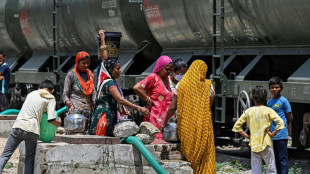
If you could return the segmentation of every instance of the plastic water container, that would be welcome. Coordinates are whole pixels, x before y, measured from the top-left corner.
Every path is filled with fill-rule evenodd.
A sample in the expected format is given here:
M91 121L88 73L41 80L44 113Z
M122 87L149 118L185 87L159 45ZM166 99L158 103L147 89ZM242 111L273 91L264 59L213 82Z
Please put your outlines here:
M111 58L118 59L119 55L119 51L121 38L122 36L121 32L105 32L105 42L107 46L108 57L109 59ZM98 39L98 49L101 45L101 41L99 36ZM99 53L98 55L100 55Z
M162 136L163 140L170 142L178 142L179 140L178 136L177 135L177 127L176 118L171 118L170 121L166 127L164 128Z
M40 124L40 135L38 139L44 142L48 143L52 141L55 136L57 128L55 125L48 123L48 115L45 111L42 116L42 118ZM58 120L58 114L56 113L55 112L56 116L56 120Z

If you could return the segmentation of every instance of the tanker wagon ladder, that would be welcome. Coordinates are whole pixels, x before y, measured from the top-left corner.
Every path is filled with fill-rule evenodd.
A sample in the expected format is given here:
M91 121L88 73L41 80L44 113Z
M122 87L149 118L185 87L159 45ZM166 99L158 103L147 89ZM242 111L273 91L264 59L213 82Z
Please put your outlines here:
M212 47L212 72L211 79L215 85L215 91L217 91L215 98L214 105L215 103L215 122L220 123L225 123L226 109L226 94L228 86L228 80L224 73L224 1L226 0L221 0L220 7L219 5L220 10L218 13L217 8L216 0L213 0L213 15L212 13L213 18ZM220 29L219 34L217 31L217 18L220 18ZM218 38L220 41L220 49L221 50L217 51L217 44ZM219 62L219 66L218 70L216 70L216 66L217 68Z

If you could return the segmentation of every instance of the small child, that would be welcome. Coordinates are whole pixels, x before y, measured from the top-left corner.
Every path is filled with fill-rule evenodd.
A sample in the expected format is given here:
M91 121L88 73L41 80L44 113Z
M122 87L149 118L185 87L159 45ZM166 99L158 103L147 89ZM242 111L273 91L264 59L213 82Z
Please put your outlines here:
M292 124L293 117L291 107L289 101L283 96L281 96L280 92L281 92L283 88L282 79L279 77L272 77L269 81L269 88L271 95L272 93L273 98L269 99L267 103L267 106L273 109L280 117L284 121L285 127L284 129L280 130L280 131L276 136L272 138L274 147L274 151L275 155L277 172L283 174L287 174L289 170L288 159L288 152L287 147L289 135L291 136ZM277 125L274 121L270 129L272 132L276 127Z
M55 118L55 109L56 103L55 98L52 94L54 91L54 84L49 80L45 80L39 85L39 89L32 92L28 94L24 103L13 126L12 130L9 136L2 154L0 157L0 173L2 173L3 168L10 158L18 146L22 141L25 141L26 156L25 159L25 168L24 173L28 174L33 173L35 153L37 142L40 132L40 123L42 118L43 112L48 112L48 122L56 126L61 126L61 118L59 117L57 121Z
M277 115L275 111L268 107L264 106L264 104L267 98L267 90L260 86L256 86L252 91L252 98L254 102L255 106L248 108L241 116L237 121L234 126L232 130L239 133L246 138L250 139L251 153L251 166L253 174L262 174L262 158L265 162L267 167L267 174L276 174L275 160L274 155L273 146L271 138L275 136L280 130L284 128L284 123L282 119ZM271 119L277 123L276 131L270 132L269 129L272 123ZM246 122L249 128L251 135L248 134L242 130L242 125Z

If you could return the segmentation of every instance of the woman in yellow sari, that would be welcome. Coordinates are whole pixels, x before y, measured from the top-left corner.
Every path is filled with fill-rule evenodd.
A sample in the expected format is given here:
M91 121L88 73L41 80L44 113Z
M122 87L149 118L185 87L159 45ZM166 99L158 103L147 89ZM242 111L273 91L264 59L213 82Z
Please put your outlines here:
M212 121L211 108L215 94L210 80L206 80L207 66L202 60L195 60L192 64L182 79L177 86L177 91L174 95L165 120L161 128L162 131L163 129L177 108L177 130L178 136L181 142L181 152L187 159L190 162L195 174L215 174L216 172L215 152L214 137Z

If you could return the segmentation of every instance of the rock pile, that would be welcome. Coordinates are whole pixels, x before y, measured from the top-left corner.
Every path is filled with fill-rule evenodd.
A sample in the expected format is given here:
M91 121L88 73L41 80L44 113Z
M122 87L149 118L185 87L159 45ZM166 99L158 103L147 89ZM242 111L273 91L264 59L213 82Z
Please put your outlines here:
M148 122L142 122L138 128L138 126L135 122L131 121L124 121L126 122L121 122L116 125L113 132L115 137L127 137L135 135L138 138L145 144L149 144L154 141L156 133L160 133L160 130L150 123Z

